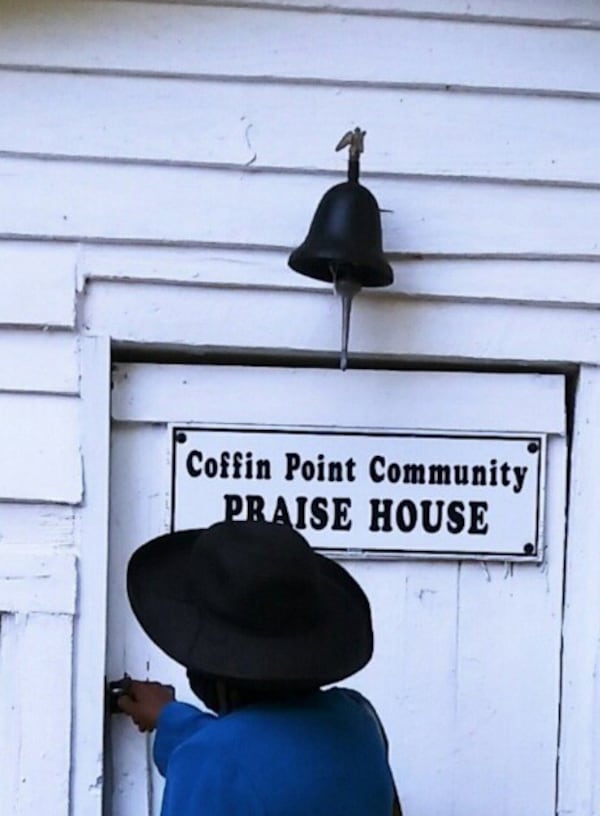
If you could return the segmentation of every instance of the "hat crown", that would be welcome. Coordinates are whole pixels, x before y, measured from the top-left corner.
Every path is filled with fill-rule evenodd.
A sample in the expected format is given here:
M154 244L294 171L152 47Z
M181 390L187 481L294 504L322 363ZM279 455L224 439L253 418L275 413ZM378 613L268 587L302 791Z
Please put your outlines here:
M306 632L318 624L320 613L319 573L310 546L290 527L259 522L249 523L221 522L202 532L191 554L189 583L191 598L200 611L208 611L213 615L238 627L260 634L273 636Z
M183 530L158 536L134 551L127 570L127 589L132 609L147 634L162 650L192 671L243 681L319 685L333 683L359 670L372 657L373 641L369 601L352 576L337 563L315 552L298 531L279 523L238 521L220 522L208 528Z

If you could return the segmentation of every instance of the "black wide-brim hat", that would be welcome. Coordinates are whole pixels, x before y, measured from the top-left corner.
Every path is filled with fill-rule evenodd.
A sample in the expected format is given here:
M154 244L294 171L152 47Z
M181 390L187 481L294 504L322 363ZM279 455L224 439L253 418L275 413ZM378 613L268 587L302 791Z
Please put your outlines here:
M369 603L362 589L341 565L315 552L299 533L287 525L264 522L222 522L205 529L187 530L163 535L144 544L130 558L127 575L127 589L132 609L143 629L161 650L192 671L240 681L321 685L336 682L360 670L369 660L374 648Z

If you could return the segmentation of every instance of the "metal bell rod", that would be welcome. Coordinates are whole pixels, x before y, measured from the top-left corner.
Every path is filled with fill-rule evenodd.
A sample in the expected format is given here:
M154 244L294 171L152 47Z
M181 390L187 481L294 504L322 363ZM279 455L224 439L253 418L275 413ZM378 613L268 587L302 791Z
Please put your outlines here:
M335 264L331 264L330 269L336 295L341 296L342 314L342 325L340 369L346 371L348 360L348 350L351 310L353 297L360 291L361 287L359 283L345 276L339 275ZM348 175L348 181L355 183L359 182L360 156L364 149L364 137L367 132L357 127L352 131L348 131L337 144L336 152L349 146Z

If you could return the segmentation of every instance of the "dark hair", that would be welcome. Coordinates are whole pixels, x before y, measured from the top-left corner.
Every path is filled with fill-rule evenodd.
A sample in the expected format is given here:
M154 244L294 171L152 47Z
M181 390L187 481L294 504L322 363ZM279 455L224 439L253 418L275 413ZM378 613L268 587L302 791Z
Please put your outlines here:
M318 685L299 682L287 681L276 682L270 681L261 682L257 681L247 682L229 678L222 678L194 671L187 669L187 675L191 690L208 708L218 714L226 713L236 708L259 703L274 703L286 701L292 698L313 693L319 689Z

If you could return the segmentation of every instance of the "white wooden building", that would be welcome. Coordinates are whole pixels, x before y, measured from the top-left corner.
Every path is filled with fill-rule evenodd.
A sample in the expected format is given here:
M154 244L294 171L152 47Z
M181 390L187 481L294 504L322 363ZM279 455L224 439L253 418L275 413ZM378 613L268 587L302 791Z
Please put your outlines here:
M185 427L362 429L471 438L538 438L543 441L537 493L539 550L535 558L450 554L349 558L346 562L371 595L376 631L376 658L353 683L368 693L385 721L405 816L599 816L600 806L600 284L600 2L587 0L242 0L229 2L85 0L0 0L0 810L4 816L151 816L158 813L161 785L149 768L149 743L120 718L104 717L104 682L128 673L173 679L186 696L180 674L151 647L131 619L124 594L124 565L131 550L172 523L171 429ZM348 371L338 371L340 308L329 287L294 273L287 266L289 251L301 242L322 193L345 176L345 159L333 150L343 132L358 125L367 130L362 179L379 200L386 251L396 274L392 287L362 292L354 302Z

